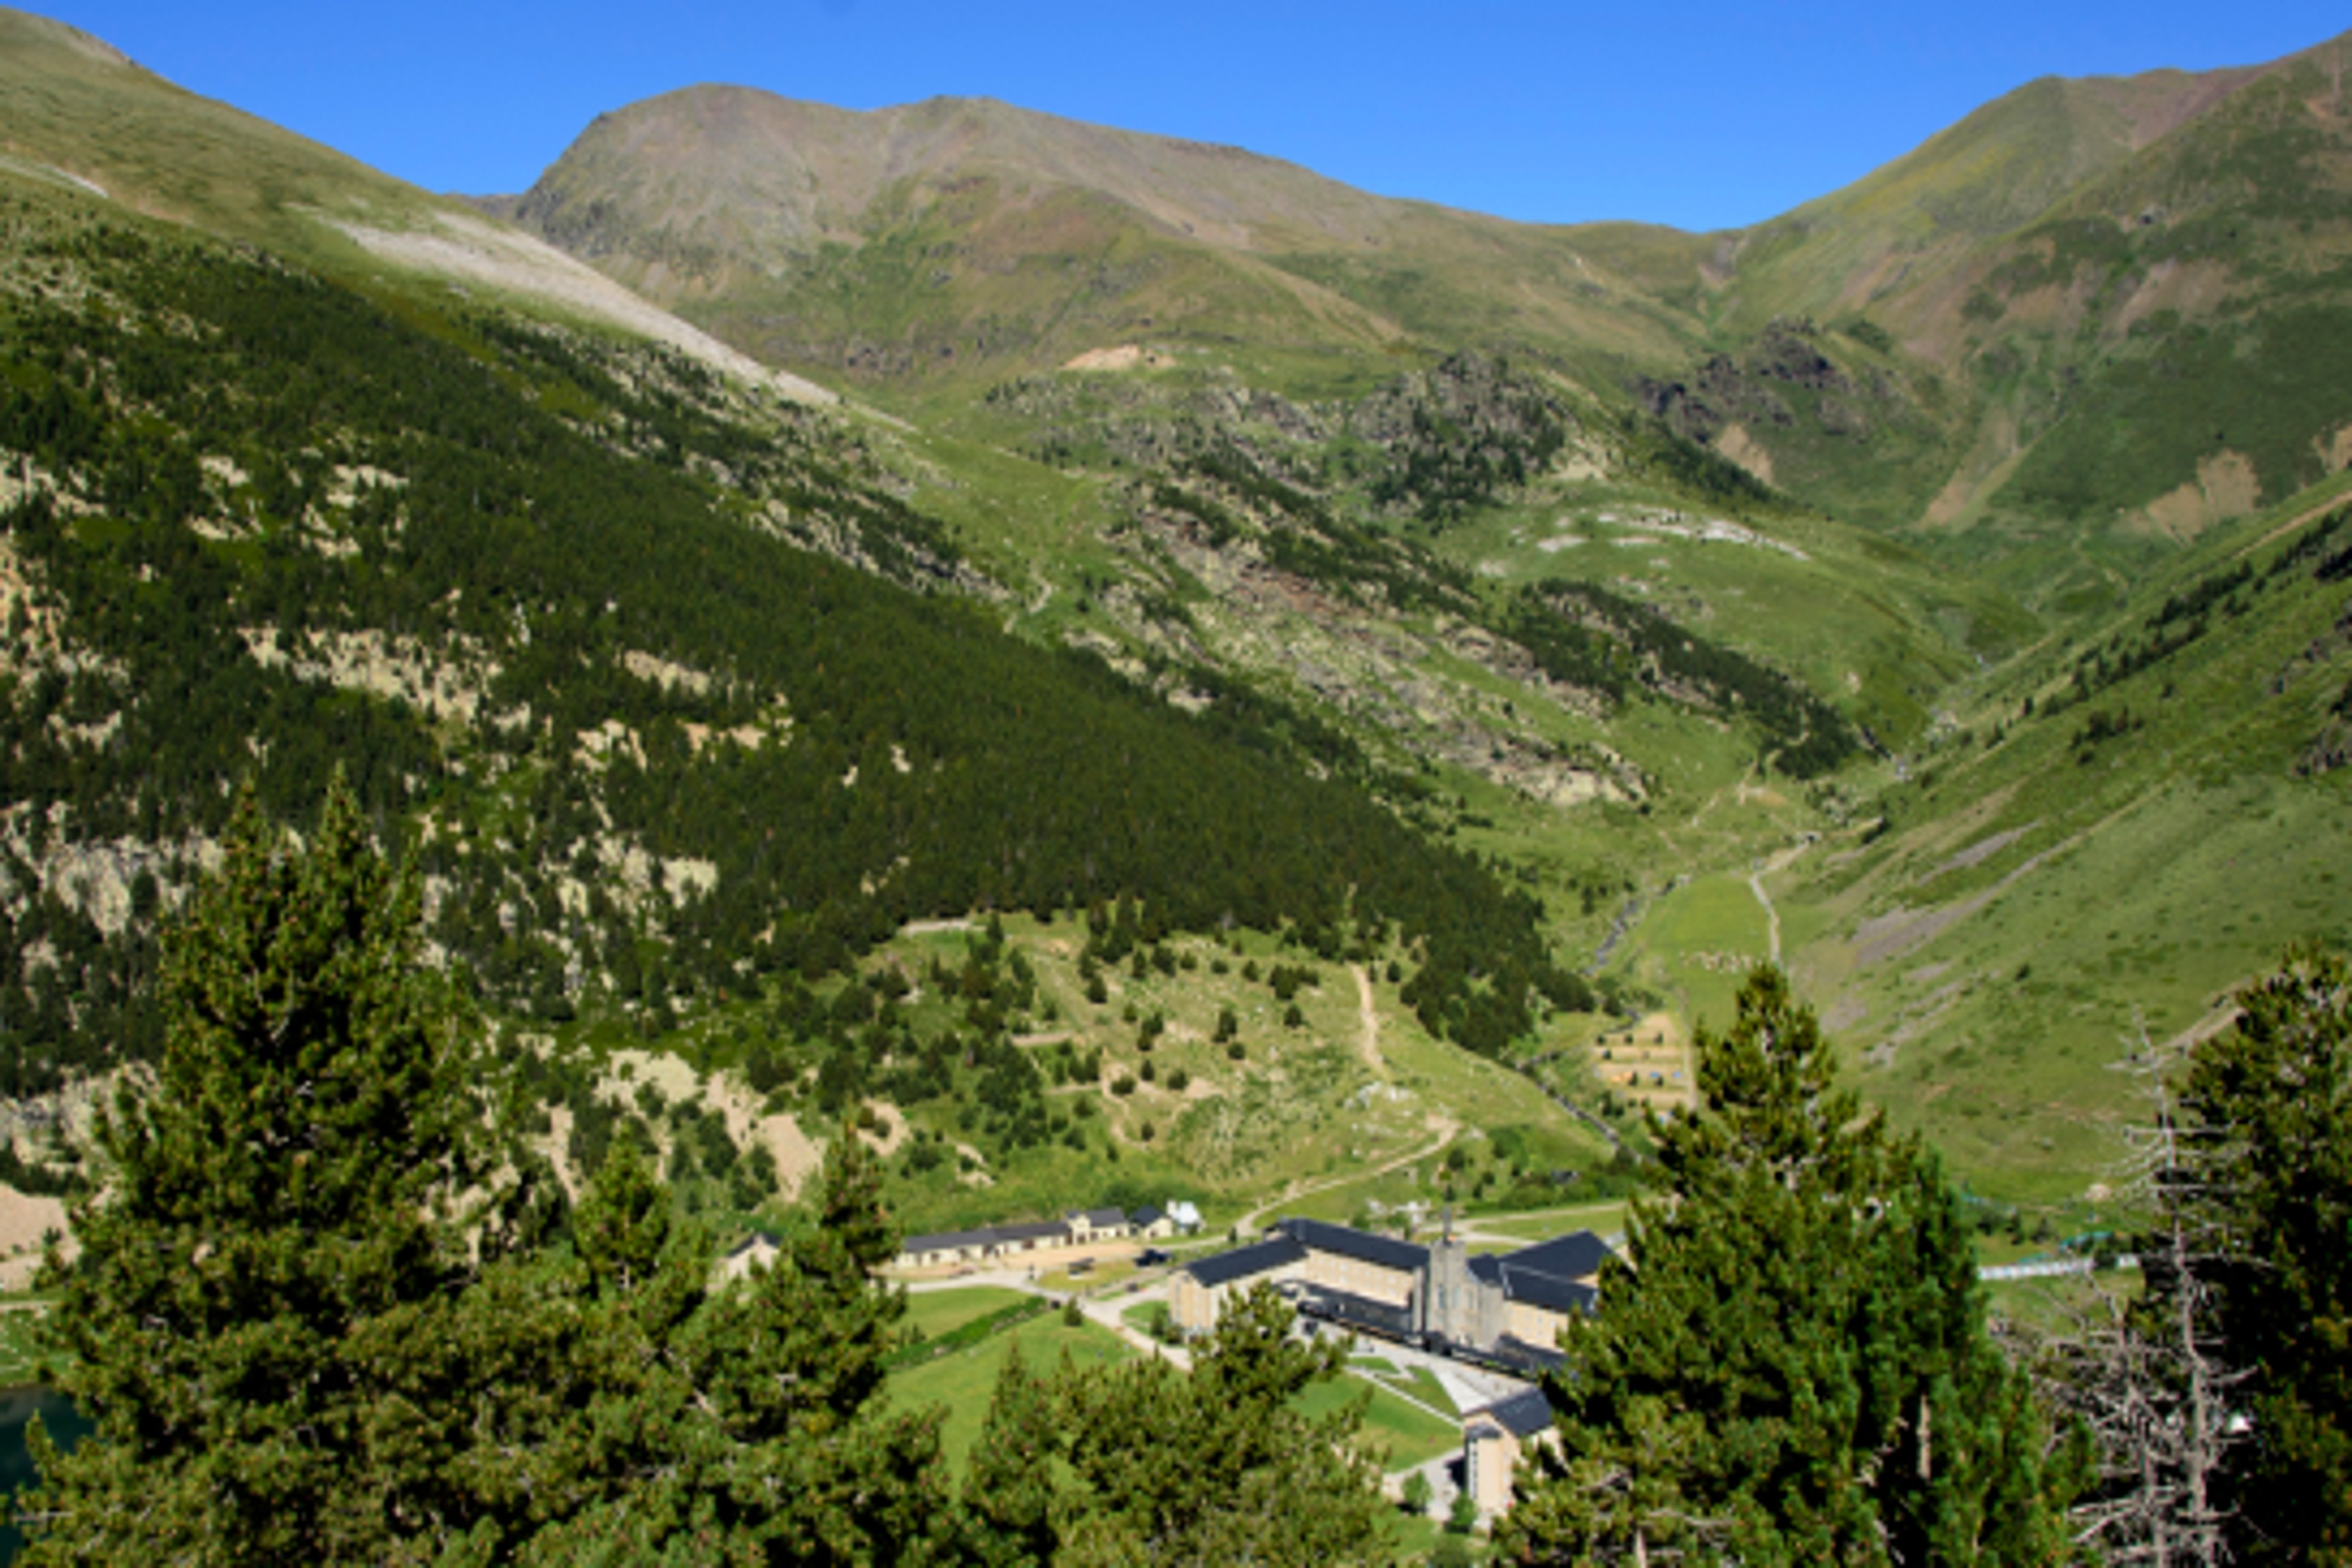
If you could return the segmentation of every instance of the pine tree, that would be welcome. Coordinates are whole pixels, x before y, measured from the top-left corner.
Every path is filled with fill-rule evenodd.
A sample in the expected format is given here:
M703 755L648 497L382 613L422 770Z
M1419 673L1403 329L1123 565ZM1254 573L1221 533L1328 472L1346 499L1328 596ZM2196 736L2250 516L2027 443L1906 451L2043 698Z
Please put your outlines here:
M482 1109L466 1089L466 1051L419 952L416 887L373 855L357 804L338 777L306 853L280 848L248 790L236 805L219 874L203 886L163 957L164 1047L151 1087L128 1077L95 1135L108 1179L73 1215L82 1255L60 1278L61 1386L96 1421L96 1435L69 1456L38 1449L45 1482L28 1504L33 1538L25 1561L320 1562L383 1556L385 1543L432 1529L419 1497L433 1490L433 1457L383 1440L403 1419L383 1369L404 1359L403 1333L468 1276L457 1196L480 1175Z
M803 1564L931 1562L951 1550L958 1527L940 1462L936 1415L882 1414L874 1404L904 1308L902 1293L876 1288L868 1271L896 1249L877 1202L878 1168L864 1144L846 1125L829 1144L809 1213L773 1265L730 1289L712 1288L712 1249L698 1227L674 1225L643 1154L628 1140L618 1142L574 1221L590 1281L575 1351L535 1373L557 1396L543 1425L513 1434L505 1447L534 1455L544 1473L537 1489L574 1497L563 1518L530 1534L519 1560L537 1563L647 1564L677 1561L786 1561Z
M2291 953L2280 971L2242 993L2237 1026L2198 1048L2182 1100L2189 1122L2211 1153L2212 1217L2226 1237L2222 1266L2215 1271L2221 1345L2247 1377L2243 1392L2252 1430L2225 1480L2231 1549L2240 1561L2352 1564L2352 969L2341 956L2305 951Z
M1358 1400L1318 1418L1300 1415L1290 1404L1309 1384L1339 1375L1347 1353L1336 1342L1305 1344L1290 1337L1292 1310L1264 1285L1229 1301L1187 1375L1159 1358L1062 1383L1067 1463L1073 1480L1059 1562L1066 1565L1257 1563L1276 1567L1375 1562L1385 1544L1378 1466L1357 1443L1364 1405Z
M165 1048L152 1083L126 1082L97 1135L109 1179L74 1215L82 1247L55 1315L70 1354L58 1381L97 1424L70 1456L34 1440L45 1480L27 1502L28 1563L649 1563L689 1560L881 1563L931 1562L953 1545L957 1518L942 1481L935 1417L878 1415L874 1405L904 1301L869 1276L894 1249L873 1157L847 1127L832 1142L809 1209L777 1265L730 1289L715 1285L712 1237L680 1217L634 1133L622 1132L572 1214L536 1199L519 1150L500 1147L456 1016L421 959L415 883L375 858L350 793L336 784L307 849L278 844L248 794L238 805L220 874L202 887L164 952Z
M962 1499L971 1531L972 1554L982 1568L1006 1568L1053 1562L1062 1538L1055 1515L1060 1506L1054 1468L1059 1450L1059 1422L1052 1387L1029 1373L1015 1338L998 1379L985 1423L972 1450Z
M1702 1028L1696 1046L1704 1108L1688 1119L1652 1123L1671 1198L1634 1210L1632 1268L1612 1263L1603 1278L1601 1310L1567 1335L1567 1365L1549 1383L1561 1445L1522 1473L1520 1502L1497 1532L1505 1552L1528 1562L1643 1562L2034 1563L2066 1556L2062 1510L2081 1458L2076 1445L2057 1443L2024 1378L2009 1368L1985 1333L1971 1245L1937 1163L1916 1141L1897 1139L1834 1082L1831 1048L1777 971L1759 968L1740 993L1734 1026L1720 1037Z

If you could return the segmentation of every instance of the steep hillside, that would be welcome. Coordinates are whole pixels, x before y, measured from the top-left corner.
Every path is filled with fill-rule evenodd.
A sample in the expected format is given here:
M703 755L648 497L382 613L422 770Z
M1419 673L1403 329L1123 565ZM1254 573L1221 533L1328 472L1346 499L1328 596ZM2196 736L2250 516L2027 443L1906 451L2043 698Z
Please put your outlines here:
M2131 79L2042 79L1990 103L1912 152L1846 187L1736 237L1716 312L1756 331L1776 317L1804 315L1830 318L1867 310L1874 301L1964 264L1977 246L2006 237L2263 73L2252 68L2201 73L2159 71Z
M963 388L1138 341L1235 363L1264 384L1298 390L1357 384L1438 348L1522 342L1593 367L1675 353L1682 324L1554 231L1366 195L1294 166L1242 151L1081 124L983 100L942 100L856 114L745 89L708 86L667 94L600 117L526 195L485 204L763 358L835 369L880 395Z
M2273 70L2034 87L1842 195L1747 237L1531 227L1362 195L1277 162L956 100L856 116L732 89L692 89L605 116L509 214L595 264L177 90L53 25L0 18L12 106L0 184L0 661L1 1090L37 1090L143 1049L149 939L216 836L236 778L291 816L338 761L426 879L436 952L481 999L560 1144L589 1164L633 1115L731 1210L760 1199L729 1151L776 1118L866 1115L908 1212L945 1221L1176 1185L1240 1211L1276 1190L1401 1201L1486 1133L1486 1185L1514 1190L1642 1138L1633 1106L1686 1098L1685 1044L1758 958L1790 959L1885 1104L1934 1131L1984 1188L2054 1201L2080 1196L2119 1088L2097 1066L2118 1017L2177 1033L2285 939L2341 925L2335 890L2278 834L2326 843L2346 783L2333 490L2231 522L2344 464L2342 389L2329 374L2343 168L2326 48ZM2148 935L2223 886L2234 855L2263 891L2194 954ZM910 418L841 407L740 351L834 371ZM2179 472L2229 503L2187 521Z
M2200 1037L2228 1022L2230 990L2269 967L2291 942L2352 942L2352 885L2342 854L2352 713L2352 487L2342 477L2250 520L2218 529L2152 581L2083 626L1954 691L1937 724L1848 829L1781 858L1769 879L1797 974L1862 1067L1867 1088L1908 1122L1928 1125L1958 1163L2000 1190L2081 1198L2116 1158L2116 1061L2147 1036ZM1760 918L1744 945L1763 947Z
M561 252L512 229L486 222L467 205L424 192L233 108L195 95L140 68L113 47L61 23L0 8L0 99L8 108L0 130L0 170L222 237L237 239L357 280L387 277L439 279L551 321L593 323L664 341L735 376L762 381L787 395L823 402L831 395L793 374L763 367L664 313Z
M2344 263L2352 254L2352 150L2340 86L2352 39L2338 39L2262 68L2034 83L1992 104L1884 170L1731 241L1713 259L1705 309L1726 351L1651 402L1686 433L1768 461L1778 483L1857 521L1973 535L1957 547L1976 556L2021 554L2014 577L2037 583L2052 605L2097 579L2066 559L2084 544L2116 564L2152 558L2144 541L2170 544L2288 494L2346 464L2337 434L2352 423L2352 396L2336 373L2352 316ZM1792 332L1813 340L1793 368L1785 340Z
M472 308L373 301L277 263L116 220L32 187L5 210L0 445L8 448L6 723L7 1089L34 1090L142 1048L147 939L218 833L232 782L249 773L272 810L298 813L336 764L427 873L434 936L494 1005L558 1021L585 1011L634 1021L648 1036L782 973L832 973L908 920L996 905L1052 913L1123 900L1160 930L1284 931L1308 951L1411 959L1412 999L1435 1032L1519 1034L1546 993L1573 999L1535 928L1536 906L1459 852L1424 843L1351 786L1304 778L1246 705L1194 718L1078 659L1006 637L938 527L879 489L852 432L820 416L747 400L682 356L560 333ZM971 590L927 601L887 578Z

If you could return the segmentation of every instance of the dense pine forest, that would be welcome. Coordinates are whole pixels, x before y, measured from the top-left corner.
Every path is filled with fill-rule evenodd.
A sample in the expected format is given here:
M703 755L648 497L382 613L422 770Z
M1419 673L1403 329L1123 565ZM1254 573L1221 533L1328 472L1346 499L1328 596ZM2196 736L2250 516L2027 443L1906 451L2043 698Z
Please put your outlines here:
M30 235L23 210L11 237L42 283L9 299L0 443L25 454L5 530L35 590L16 603L12 635L56 654L8 694L5 790L24 804L10 875L22 894L52 841L192 846L219 832L232 782L251 773L270 809L286 811L339 761L393 847L416 855L435 890L432 932L492 1001L560 1017L598 994L668 1008L834 970L908 919L995 907L1076 913L1129 900L1157 930L1289 929L1309 952L1405 945L1428 1022L1491 1047L1526 1028L1532 1008L1578 994L1535 937L1536 907L1471 857L1423 841L1349 784L1304 777L1282 706L1243 689L1197 720L1142 696L1088 656L1037 649L996 631L981 599L915 592L780 538L792 516L819 510L867 563L919 584L955 569L953 544L858 470L855 437L793 408L740 408L710 374L678 357L610 348L472 310L367 297L258 258L103 225ZM151 917L191 861L165 854L136 869L130 917L111 931L53 896L16 916L4 1079L15 1093L152 1045L142 985ZM338 647L444 683L428 697L396 702L320 678ZM657 869L633 881L611 871L634 850Z

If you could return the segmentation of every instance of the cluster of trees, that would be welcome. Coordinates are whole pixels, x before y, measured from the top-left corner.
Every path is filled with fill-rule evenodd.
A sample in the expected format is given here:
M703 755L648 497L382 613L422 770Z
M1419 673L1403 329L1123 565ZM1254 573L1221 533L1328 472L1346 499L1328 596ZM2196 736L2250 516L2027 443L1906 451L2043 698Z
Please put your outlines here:
M2352 1563L2352 969L2341 957L2306 949L2240 994L2237 1026L2196 1048L2182 1083L2168 1084L2164 1054L2145 1051L2137 1063L2156 1091L2153 1124L2141 1134L2146 1193L2157 1217L2136 1243L2147 1284L2139 1298L2054 1346L2053 1391L2099 1432L2105 1462L2091 1513L2113 1557L2160 1563Z
M1245 693L1196 720L1137 691L1094 658L1024 646L961 599L931 598L778 540L741 514L761 506L853 534L845 554L954 564L939 531L861 477L854 439L782 414L751 434L713 383L674 356L618 368L583 341L404 302L397 310L255 258L100 226L51 247L91 289L79 304L27 296L6 319L5 440L75 496L72 510L37 491L1 521L86 661L80 677L26 679L0 695L0 798L66 810L65 834L171 843L222 831L230 781L251 770L272 813L291 821L335 759L394 842L428 813L446 829L421 849L450 889L435 930L488 1001L560 1019L603 984L654 1027L764 973L835 971L907 919L992 907L1068 910L1126 894L1147 900L1176 929L1400 930L1424 952L1440 1023L1485 985L1522 1032L1544 957L1537 907L1474 858L1424 842L1343 777L1304 778L1298 755L1346 757L1338 737ZM481 700L469 726L250 658L246 634L373 637L478 680ZM96 970L0 1010L0 1032L36 1017L36 1046L0 1039L0 1068L34 1089L106 1047L87 1026L124 985ZM623 890L602 855L617 845L717 866L717 886ZM643 652L706 678L665 683L631 671ZM584 758L578 736L614 721L632 742ZM709 739L748 724L772 737L758 746Z
M1771 489L1709 447L1683 437L1662 418L1630 410L1620 416L1615 437L1628 467L1726 506L1746 508L1779 508L1786 504Z
M1268 1292L1230 1315L1187 1378L1156 1361L1083 1383L1009 1369L961 1491L941 1464L937 1412L884 1411L878 1400L904 1302L870 1275L895 1249L870 1155L841 1135L774 1265L730 1288L714 1283L712 1237L677 1207L633 1138L619 1138L574 1206L488 1093L462 1003L421 963L416 885L376 857L356 800L339 787L299 852L271 832L249 793L234 812L224 861L164 947L165 1045L151 1084L124 1084L97 1137L110 1179L75 1210L79 1258L55 1259L61 1383L96 1426L69 1454L34 1434L41 1482L20 1504L26 1563L152 1561L261 1563L1066 1563L1365 1562L1380 1542L1377 1475L1353 1442L1357 1410L1309 1420L1290 1407L1307 1384L1335 1373L1339 1353L1290 1342L1287 1309Z
M1547 1454L1504 1531L1505 1548L1528 1562L1945 1563L2020 1563L2063 1561L2069 1550L2064 1511L2088 1458L2053 1422L1987 1333L1969 1231L1932 1154L1915 1139L1896 1137L1835 1083L1829 1045L1777 971L1759 970L1742 990L1731 1028L1696 1039L1700 1114L1654 1125L1664 1202L1639 1206L1630 1233L1638 1275L1612 1263L1601 1281L1606 1310L1568 1335L1568 1364L1547 1385L1560 1414L1559 1452Z
M1292 1311L1268 1286L1233 1300L1185 1373L1156 1356L1106 1372L1034 1379L1015 1356L1001 1376L968 1478L964 1498L991 1537L990 1564L1268 1563L1306 1565L1377 1561L1388 1542L1378 1465L1355 1440L1362 1405L1350 1403L1319 1417L1298 1414L1292 1402L1312 1384L1339 1376L1348 1353L1338 1340L1303 1343L1290 1337Z
M1932 1153L1835 1085L1829 1046L1777 970L1751 975L1728 1031L1698 1035L1698 1113L1654 1124L1662 1198L1635 1207L1630 1268L1612 1262L1603 1275L1604 1310L1570 1331L1564 1367L1547 1382L1560 1439L1521 1473L1519 1504L1497 1531L1503 1555L1521 1563L2344 1563L2352 1555L2352 968L2305 953L2243 994L2237 1029L2200 1048L2178 1096L2159 1116L2148 1231L2137 1241L2147 1288L2092 1340L2002 1344L1990 1330L1966 1217Z
M2208 572L2172 593L2134 629L2123 630L2076 656L2067 688L2044 704L2044 713L2054 713L2174 657L2204 638L2215 615L2232 619L2252 612L2263 595L2284 586L2296 573L2307 567L2314 581L2329 584L2348 574L2352 549L2336 543L2352 524L2352 507L2339 507L2304 530L2257 571L2252 560Z
M1805 685L1679 625L1660 612L1592 583L1552 579L1521 589L1504 628L1551 679L1599 692L1622 704L1634 689L1738 713L1755 725L1770 749L1773 764L1791 777L1811 778L1831 771L1860 750L1860 737L1853 725Z
M1351 433L1376 445L1382 458L1370 478L1369 498L1378 507L1409 513L1432 528L1445 526L1546 472L1578 421L1550 386L1516 371L1505 361L1465 351L1450 356L1425 373L1402 377L1376 390L1347 416Z

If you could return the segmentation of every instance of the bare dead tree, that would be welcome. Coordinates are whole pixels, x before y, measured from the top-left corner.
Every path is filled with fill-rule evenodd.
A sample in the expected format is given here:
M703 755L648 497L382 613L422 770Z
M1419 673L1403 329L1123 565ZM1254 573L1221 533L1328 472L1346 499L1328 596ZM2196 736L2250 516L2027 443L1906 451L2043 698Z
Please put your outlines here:
M2220 1258L2220 1237L2210 1215L2222 1156L2179 1122L2169 1082L2186 1050L2153 1045L2142 1025L2134 1048L2116 1066L2137 1079L2151 1115L2124 1134L2129 1149L2117 1175L2149 1216L2137 1258L2147 1289L2137 1302L2092 1273L2090 1300L2074 1311L2074 1323L2030 1352L2051 1398L2085 1421L2096 1444L2101 1482L2074 1510L2078 1540L2099 1550L2109 1563L2211 1568L2228 1559L2216 1484L2227 1449L2237 1440L2229 1393L2243 1377L2230 1365L2217 1335L2210 1275Z

